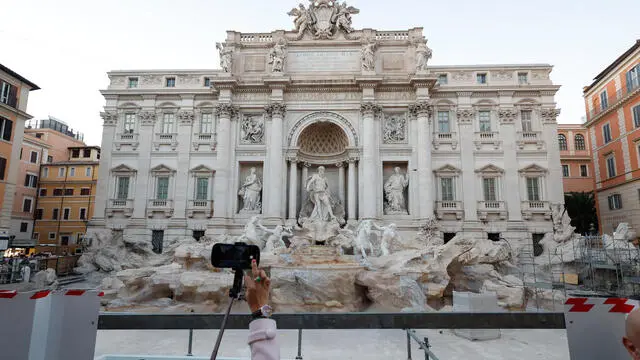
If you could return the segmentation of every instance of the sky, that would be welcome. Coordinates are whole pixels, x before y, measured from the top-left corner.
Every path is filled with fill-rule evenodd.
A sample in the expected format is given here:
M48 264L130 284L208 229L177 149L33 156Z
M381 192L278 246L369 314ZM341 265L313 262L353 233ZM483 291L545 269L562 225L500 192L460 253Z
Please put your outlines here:
M107 71L138 69L218 69L218 58L215 43L226 39L226 29L247 32L269 32L277 29L290 30L293 26L292 20L286 13L300 2L307 4L309 0L107 0L0 0L0 62L40 86L41 90L31 92L27 111L36 118L57 117L84 134L88 145L100 145L102 128L101 112L104 102L99 90L108 86ZM432 65L498 64L513 63L548 63L555 66L550 78L562 88L555 97L561 112L559 123L579 123L584 115L582 87L589 84L595 76L640 38L640 26L636 15L640 7L639 0L580 1L556 0L523 1L519 0L410 0L347 0L362 11L353 17L353 27L383 30L401 30L422 26L433 52Z

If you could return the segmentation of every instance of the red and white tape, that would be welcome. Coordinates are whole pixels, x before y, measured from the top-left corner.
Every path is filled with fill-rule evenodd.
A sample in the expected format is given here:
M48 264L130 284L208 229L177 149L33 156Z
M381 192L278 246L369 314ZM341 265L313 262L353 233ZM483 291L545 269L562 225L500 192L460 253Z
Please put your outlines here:
M90 292L89 290L75 289L70 289L68 290L62 290L63 296L82 296ZM12 299L17 297L19 293L14 290L0 290L0 299ZM28 298L35 300L43 298L47 296L53 292L50 290L42 290L32 293ZM96 294L100 297L104 296L104 292L101 291Z
M610 313L622 313L627 314L633 311L637 305L628 303L629 299L625 298L608 298L604 299L582 298L576 297L574 298L570 298L566 300L565 305L569 305L572 307L567 310L569 312L583 312L581 313L600 310L606 305L606 307Z

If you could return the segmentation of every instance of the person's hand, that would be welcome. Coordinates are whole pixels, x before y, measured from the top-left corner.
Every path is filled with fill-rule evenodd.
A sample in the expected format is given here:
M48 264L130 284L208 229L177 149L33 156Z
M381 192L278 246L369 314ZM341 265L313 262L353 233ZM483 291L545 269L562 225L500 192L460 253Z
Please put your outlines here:
M267 304L269 298L270 284L270 280L267 276L264 270L258 268L255 258L252 262L251 276L245 274L244 280L246 287L246 300L252 313L258 310L263 306Z

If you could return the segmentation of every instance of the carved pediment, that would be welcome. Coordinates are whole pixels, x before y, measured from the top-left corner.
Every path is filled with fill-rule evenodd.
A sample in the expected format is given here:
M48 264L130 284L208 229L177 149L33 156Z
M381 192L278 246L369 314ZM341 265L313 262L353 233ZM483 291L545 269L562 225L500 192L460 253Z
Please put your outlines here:
M199 165L190 170L191 173L202 173L200 174L206 173L210 174L213 173L214 170L204 165Z
M150 170L151 173L174 173L175 171L175 170L163 164L161 164L155 167Z
M549 171L547 169L540 166L536 164L532 164L528 166L519 170L519 173L525 175L540 175L545 174Z
M486 175L493 174L503 174L504 170L492 164L489 164L477 170L474 172Z
M124 164L121 164L111 169L111 172L114 173L134 173L138 171Z
M440 176L445 175L457 175L461 173L461 170L453 166L454 165L447 164L435 170L434 171L435 174Z

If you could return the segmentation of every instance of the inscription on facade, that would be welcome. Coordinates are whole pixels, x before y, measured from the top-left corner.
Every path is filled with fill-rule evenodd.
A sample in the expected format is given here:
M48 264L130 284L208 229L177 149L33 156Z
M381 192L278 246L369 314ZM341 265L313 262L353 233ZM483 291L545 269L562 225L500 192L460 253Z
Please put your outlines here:
M287 72L293 73L298 72L329 72L360 71L360 54L359 50L342 50L328 49L320 51L312 51L290 50L287 57Z
M383 69L386 70L402 70L404 67L404 56L401 54L384 54L383 57Z
M244 70L248 72L264 72L266 68L266 57L263 55L249 55L244 58L245 63L244 64Z

